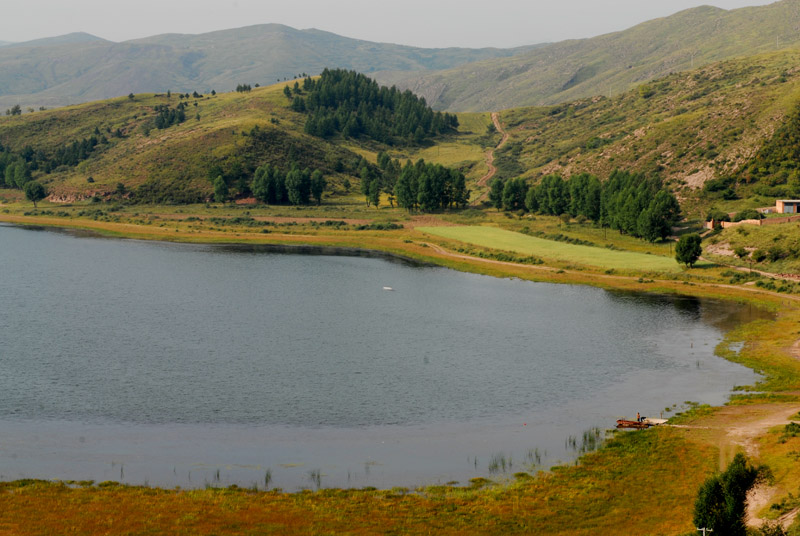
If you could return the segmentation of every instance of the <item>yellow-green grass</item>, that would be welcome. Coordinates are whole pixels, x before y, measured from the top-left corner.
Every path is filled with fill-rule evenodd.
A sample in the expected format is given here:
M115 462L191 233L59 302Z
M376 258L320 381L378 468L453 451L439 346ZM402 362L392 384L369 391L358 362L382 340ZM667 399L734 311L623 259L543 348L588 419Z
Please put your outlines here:
M478 226L456 226L452 227L418 227L418 231L479 246L576 264L618 270L646 272L681 272L681 266L672 258L625 251L618 251L605 248L571 244L538 238L494 227Z
M800 227L797 222L760 226L745 224L735 227L726 229L708 241L711 244L716 244L732 251L740 247L745 248L748 253L759 249L768 252L774 248L778 248L786 257L772 262L767 258L762 263L752 262L752 268L777 273L800 273L800 259L791 253L800 250ZM728 264L744 267L750 267L750 257L740 258L734 255L709 254L708 258Z
M382 491L360 490L325 490L292 494L237 489L174 491L112 485L86 486L24 481L0 484L0 528L15 534L120 534L141 533L200 534L503 534L593 535L598 534L679 534L691 531L691 507L698 484L716 466L717 454L714 448L684 439L682 431L654 430L649 432L619 435L606 450L586 456L580 466L562 467L535 478L523 473L515 484L460 488L442 486L419 489L415 494L402 489Z

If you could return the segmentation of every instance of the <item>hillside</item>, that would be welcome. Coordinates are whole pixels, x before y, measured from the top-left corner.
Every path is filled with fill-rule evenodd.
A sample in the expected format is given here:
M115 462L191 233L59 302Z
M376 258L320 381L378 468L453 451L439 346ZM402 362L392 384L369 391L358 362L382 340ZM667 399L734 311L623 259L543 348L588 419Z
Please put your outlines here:
M514 57L474 63L437 73L399 74L380 74L379 81L410 89L422 96L435 108L456 111L491 111L523 106L546 105L599 95L612 96L644 82L721 60L795 47L800 43L800 35L796 30L800 22L800 0L783 0L766 6L742 8L728 11L708 6L685 10L669 17L649 21L623 31L587 39L566 41L547 45Z
M381 70L414 71L451 68L461 64L489 58L510 56L533 48L503 49L427 49L357 40L314 29L298 30L274 23L196 35L168 34L119 43L108 42L83 33L0 47L0 109L19 104L23 109L55 106L99 100L134 93L167 91L190 92L228 91L240 83L265 85L304 73L315 75L327 67L342 67L368 73Z
M513 109L499 115L510 135L510 141L497 153L498 176L506 178L519 175L536 180L546 174L557 173L566 176L582 172L589 172L605 178L614 168L661 174L667 183L687 201L717 202L704 196L703 185L710 180L722 177L734 177L750 165L751 160L779 127L800 99L800 51L787 51L716 63L691 72L674 74L611 98L595 97L555 106ZM773 203L764 199L746 199L733 202L739 205L746 204ZM739 196L749 198L758 193L754 183Z
M294 99L306 99L310 93L301 89L289 100L283 92L293 84L287 82L240 92L208 94L142 94L21 115L0 117L0 168L5 169L24 157L30 177L45 185L52 201L71 201L93 197L108 198L121 192L140 201L178 203L203 201L213 195L212 180L221 174L236 189L240 179L251 182L258 166L268 164L285 171L293 162L302 168L320 169L328 180L327 197L357 193L365 157L374 166L379 150L390 150L392 158L407 159L427 158L460 169L473 179L481 174L482 149L473 140L472 127L481 135L490 119L484 116L468 117L460 132L444 127L425 136L421 143L383 145L374 141L368 133L362 135L317 137L307 133L310 114L294 111ZM6 198L22 195L18 189L1 191ZM431 144L430 135L441 145ZM448 118L431 112L431 117ZM414 110L408 102L404 108Z
M518 108L499 115L510 139L496 154L497 176L506 179L519 176L535 181L552 172L566 176L587 171L605 179L615 168L663 175L665 182L689 206L700 210L708 204L731 210L772 203L771 195L794 195L785 188L773 193L777 180L770 175L736 183L737 196L722 195L703 187L709 181L734 179L753 167L752 160L771 140L800 99L800 52L787 51L716 63L691 72L672 75L611 98L597 97L549 107ZM100 134L108 141L77 165L60 167L41 177L55 197L83 196L112 191L119 181L131 189L151 181L210 191L207 174L211 164L238 160L248 174L264 162L289 158L306 159L312 167L358 180L358 172L348 165L365 154L373 162L382 145L307 135L306 115L292 110L294 103L283 94L285 83L241 93L221 93L184 99L164 94L138 94L133 101L125 97L53 110L0 118L0 143L16 153L27 145L48 155L63 146ZM460 132L417 147L392 147L392 158L423 158L462 169L475 182L486 170L482 151L496 143L495 135L486 132L489 117L460 114ZM182 102L186 108L186 122L163 129L153 128L158 105L174 110ZM257 125L266 142L256 144L249 132Z

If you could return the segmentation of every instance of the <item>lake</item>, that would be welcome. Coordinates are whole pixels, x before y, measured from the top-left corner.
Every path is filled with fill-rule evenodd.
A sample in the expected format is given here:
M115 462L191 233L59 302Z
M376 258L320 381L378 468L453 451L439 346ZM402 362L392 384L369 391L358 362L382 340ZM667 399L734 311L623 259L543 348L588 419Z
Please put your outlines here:
M619 417L654 416L682 401L722 404L734 386L756 382L755 373L713 355L727 328L766 314L752 307L687 297L666 297L480 276L389 258L360 255L323 255L269 247L192 245L98 238L60 231L0 225L0 479L114 480L135 484L192 487L231 485L284 488L413 486L502 476L573 460L585 430L611 428Z

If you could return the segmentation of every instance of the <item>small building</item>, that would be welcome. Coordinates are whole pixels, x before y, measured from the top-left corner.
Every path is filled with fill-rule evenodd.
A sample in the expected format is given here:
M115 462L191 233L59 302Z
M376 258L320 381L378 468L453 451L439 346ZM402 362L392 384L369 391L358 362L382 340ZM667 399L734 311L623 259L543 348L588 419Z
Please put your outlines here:
M777 200L775 212L781 214L795 214L800 213L800 200Z

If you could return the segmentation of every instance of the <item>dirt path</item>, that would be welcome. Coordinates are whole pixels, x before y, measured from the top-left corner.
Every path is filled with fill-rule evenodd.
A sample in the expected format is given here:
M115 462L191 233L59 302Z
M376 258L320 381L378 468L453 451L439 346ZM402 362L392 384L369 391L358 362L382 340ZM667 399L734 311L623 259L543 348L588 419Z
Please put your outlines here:
M492 120L498 132L502 133L502 139L495 148L489 149L486 153L486 161L488 168L487 174L482 177L477 181L477 185L481 187L487 187L489 181L493 178L497 171L497 167L493 164L495 159L494 155L495 151L499 149L505 145L509 138L509 134L503 129L499 120L499 116L498 112L493 112L491 115ZM484 201L488 196L488 188L475 200L474 205L477 205Z
M705 261L738 271L746 273L752 272L757 273L764 277L787 281L796 282L800 281L800 275L790 274L778 274L740 266L731 265L717 260L713 260L700 256L699 260Z
M741 420L728 430L727 438L734 444L742 447L750 458L758 458L759 452L757 438L767 433L769 429L787 424L791 421L790 417L798 413L800 405L781 406L767 406L763 413L754 418ZM763 484L752 490L748 496L747 507L747 525L751 527L760 527L766 520L758 517L757 513L775 500L778 489L767 484ZM780 517L778 520L786 529L793 523L798 514L798 509L794 509Z

